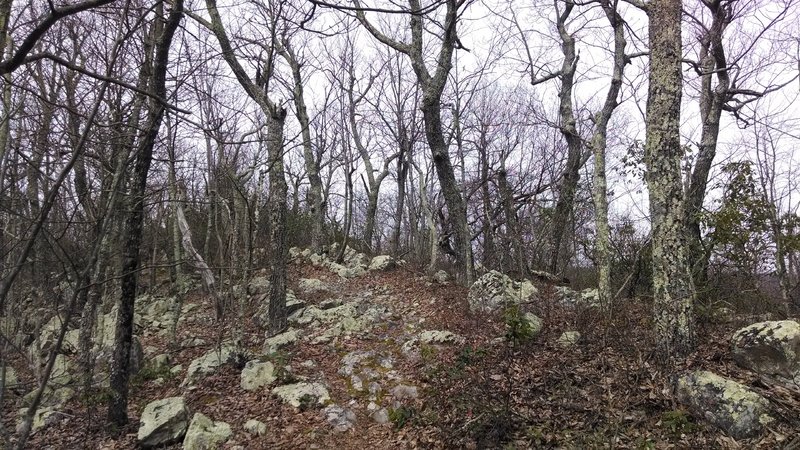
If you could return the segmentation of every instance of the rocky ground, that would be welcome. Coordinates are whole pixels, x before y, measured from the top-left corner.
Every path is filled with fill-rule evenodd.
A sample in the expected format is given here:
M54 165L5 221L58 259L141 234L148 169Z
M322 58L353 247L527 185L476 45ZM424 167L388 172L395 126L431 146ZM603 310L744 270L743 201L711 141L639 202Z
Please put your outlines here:
M659 368L650 357L649 305L641 301L621 302L609 317L596 308L592 291L577 292L543 281L518 283L492 271L470 290L451 283L443 271L429 278L387 257L370 259L350 251L344 264L336 264L321 256L294 250L290 276L290 329L267 340L260 326L268 284L263 273L234 290L247 307L243 320L216 321L212 301L197 291L188 296L177 328L179 348L168 348L166 333L172 308L167 297L140 298L138 336L142 346L141 369L133 378L129 412L133 422L122 431L105 427L102 389L93 399L75 396L68 348L36 426L29 448L45 449L150 447L198 449L461 448L774 448L800 446L800 326L794 321L772 322L734 332L759 320L724 310L700 328L700 350L682 367ZM19 358L10 362L16 371L4 405L25 405L25 381L33 378ZM4 408L3 424L12 431L17 423L16 409ZM240 323L241 343L233 341L233 323ZM96 347L104 346L101 331Z

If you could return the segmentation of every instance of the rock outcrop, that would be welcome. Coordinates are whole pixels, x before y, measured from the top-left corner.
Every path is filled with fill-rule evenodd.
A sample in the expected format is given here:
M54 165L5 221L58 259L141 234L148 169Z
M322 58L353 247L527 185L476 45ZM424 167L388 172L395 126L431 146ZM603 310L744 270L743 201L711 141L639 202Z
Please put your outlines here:
M247 362L241 373L241 378L240 382L241 388L247 391L253 391L262 388L271 384L276 380L274 365L270 362L261 362L256 360Z
M468 295L470 310L474 312L495 313L510 305L529 301L535 297L539 292L536 288L530 281L516 282L507 276L497 271L490 271L478 279L470 288Z
M729 380L707 371L695 371L679 378L676 387L676 395L679 402L687 406L693 415L703 418L735 439L739 439L753 436L759 433L764 425L774 420L767 414L769 406L768 401L742 384Z

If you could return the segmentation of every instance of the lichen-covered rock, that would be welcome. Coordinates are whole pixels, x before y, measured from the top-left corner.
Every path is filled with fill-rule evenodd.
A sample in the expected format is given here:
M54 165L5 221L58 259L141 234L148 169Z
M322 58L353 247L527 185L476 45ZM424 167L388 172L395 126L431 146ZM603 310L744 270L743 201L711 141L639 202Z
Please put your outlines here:
M396 261L392 256L388 255L380 255L375 257L371 260L368 271L383 271L393 269L396 265Z
M344 408L335 404L331 404L323 409L321 413L325 420L339 432L344 432L354 427L356 420L356 415L352 410Z
M195 413L189 426L183 441L183 450L215 450L221 448L224 443L232 436L232 430L230 425L224 422L216 422L201 413Z
M322 281L314 278L310 279L305 278L301 278L298 282L298 288L300 292L304 293L311 294L319 292L325 292L330 291L330 287Z
M170 397L149 403L145 408L141 416L137 438L140 446L146 448L167 445L178 441L183 438L187 430L189 413L183 397Z
M487 312L491 313L496 312L509 305L528 301L537 295L538 291L533 284L527 281L521 283L513 281L507 276L497 271L490 271L478 279L470 288L468 295L468 300L471 312Z
M443 270L439 270L432 275L432 280L437 283L442 284L447 283L449 280L449 276L447 272Z
M244 430L248 433L255 436L262 436L266 434L267 430L267 426L262 422L258 420L254 419L249 419L243 426Z
M257 295L268 294L269 292L270 283L268 277L255 277L248 283L247 288L247 293L252 296Z
M419 341L424 344L462 344L465 342L465 338L449 331L433 330L427 330L420 333L418 337Z
M739 439L753 436L759 433L765 425L773 420L768 414L769 402L758 394L748 389L742 384L729 380L707 371L696 371L679 378L676 387L677 400L688 407L691 413L706 420L734 438Z
M576 291L566 286L555 286L555 293L559 303L566 307L575 307L579 306L588 307L599 307L599 294L597 288L585 289L582 291Z
M284 332L266 339L264 345L264 354L270 354L297 342L299 338L299 331L290 327L288 330Z
M530 326L531 336L532 337L538 336L540 334L543 327L543 323L542 319L532 313L528 312L523 316L529 325Z
M272 393L278 397L282 401L296 408L309 407L316 405L324 405L330 401L330 396L326 386L318 382L303 382L299 383L278 386L272 389Z
M568 331L563 333L558 339L556 343L560 346L566 348L575 345L579 341L581 336L580 332L574 331Z
M254 361L247 362L241 373L240 384L243 390L252 391L267 386L275 381L276 377L274 371L274 365L269 362Z
M772 375L776 375L800 381L800 323L790 320L761 322L743 328L737 331L732 338L733 354L734 360L740 365L757 372Z
M180 387L185 387L194 385L199 379L216 371L218 367L224 364L229 360L233 353L233 347L224 344L220 349L214 349L191 362L184 380Z

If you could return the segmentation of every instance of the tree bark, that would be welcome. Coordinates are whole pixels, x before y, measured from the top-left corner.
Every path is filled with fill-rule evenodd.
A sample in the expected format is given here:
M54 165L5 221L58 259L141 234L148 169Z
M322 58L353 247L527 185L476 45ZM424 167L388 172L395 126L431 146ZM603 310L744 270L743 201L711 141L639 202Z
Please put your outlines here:
M647 107L645 161L647 169L646 180L649 192L652 233L652 261L656 352L661 361L684 357L693 350L694 344L693 306L695 295L687 254L685 224L684 197L680 166L683 153L680 140L680 108L682 88L681 60L682 56L681 29L682 0L654 0L648 4L650 53L650 65Z
M123 261L121 281L121 294L116 322L115 339L115 349L112 357L110 386L111 394L108 406L108 418L111 423L121 426L127 423L129 368L133 326L133 320L143 226L145 191L154 148L165 109L162 103L151 98L148 102L146 127L137 148L134 168L129 193L129 210L123 235ZM155 19L153 33L155 44L149 87L157 98L166 98L166 74L171 43L183 16L183 0L176 0L165 23L161 25L159 17Z

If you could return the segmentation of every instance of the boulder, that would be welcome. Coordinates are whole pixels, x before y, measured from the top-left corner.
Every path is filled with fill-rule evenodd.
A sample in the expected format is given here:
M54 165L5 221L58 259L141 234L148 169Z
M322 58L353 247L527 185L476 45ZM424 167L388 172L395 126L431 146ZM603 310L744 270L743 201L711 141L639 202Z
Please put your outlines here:
M384 271L389 270L395 268L397 264L395 260L392 256L388 255L382 255L376 256L371 260L368 270L371 271Z
M418 337L419 341L424 344L462 344L465 342L465 338L449 331L431 330L427 330L420 333Z
M733 358L739 365L757 372L770 375L776 375L800 382L800 323L789 320L756 323L738 330L732 337Z
M563 333L558 339L557 343L559 346L564 348L573 346L580 340L581 336L580 332L576 331L568 331Z
M354 427L356 420L356 415L352 410L344 408L335 404L331 404L323 409L321 412L322 415L329 424L333 426L336 431L343 432L348 430Z
M524 318L530 326L531 333L531 337L539 336L543 327L543 323L542 319L532 313L528 312L523 315Z
M254 419L249 419L243 426L244 430L248 433L254 436L262 436L266 434L267 428L266 424L258 420Z
M284 332L266 339L263 348L263 352L268 355L297 342L299 338L299 331L290 327L288 330Z
M241 379L240 384L242 388L247 391L252 391L267 386L276 380L273 363L267 362L254 361L247 362L241 373Z
M565 286L555 286L555 293L559 303L563 306L568 307L575 307L579 306L590 307L599 307L599 294L597 288L590 289L586 289L582 291L577 291Z
M183 397L170 397L149 403L145 408L141 416L137 439L141 447L148 448L166 445L179 441L186 433L188 425L189 415Z
M767 413L769 408L769 403L766 399L739 383L729 380L707 371L696 371L683 376L678 379L676 390L677 400L688 407L691 413L706 420L735 439L747 438L756 435L762 430L763 426L773 420Z
M533 284L528 281L520 283L512 280L507 276L497 271L490 271L478 279L470 288L468 295L468 300L471 312L485 312L492 313L497 312L509 305L529 301L537 295L538 291Z
M290 405L295 408L304 408L316 405L323 405L330 401L330 396L326 386L318 382L302 382L298 383L279 386L272 389L272 393L278 397L282 401Z
M213 450L221 448L224 443L232 436L232 430L230 425L224 422L215 422L206 416L200 413L195 413L189 426L183 441L183 450Z
M448 282L450 277L449 276L447 272L443 270L439 270L432 275L432 280L437 283L442 284L444 284Z
M251 296L260 295L269 293L270 282L268 277L262 277L264 276L251 279L247 286L247 293Z
M300 292L308 294L312 294L320 292L326 292L330 291L330 287L325 283L318 279L313 279L301 278L298 283L298 288Z
M191 362L184 380L180 387L185 387L194 385L199 379L216 371L218 367L224 364L229 360L233 353L233 348L224 344L221 349L214 349Z

